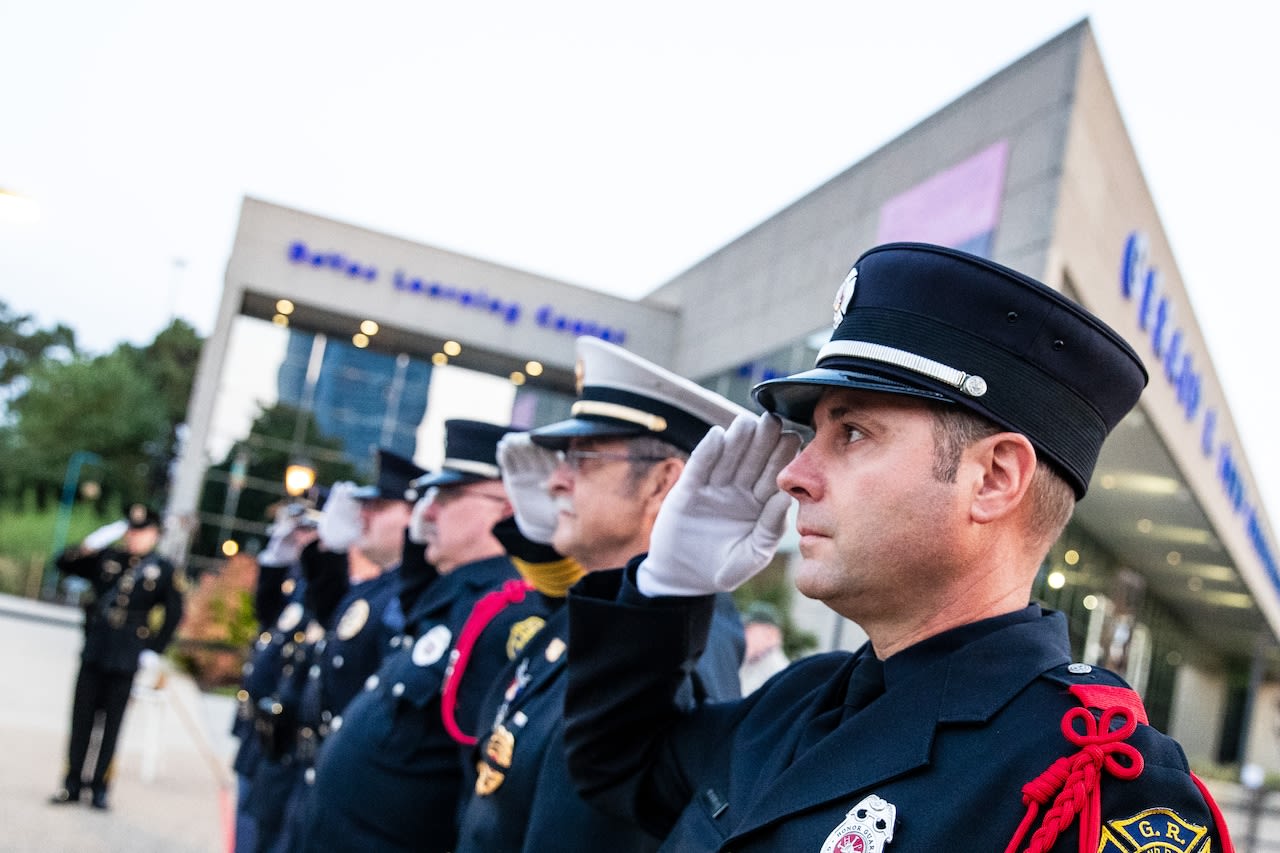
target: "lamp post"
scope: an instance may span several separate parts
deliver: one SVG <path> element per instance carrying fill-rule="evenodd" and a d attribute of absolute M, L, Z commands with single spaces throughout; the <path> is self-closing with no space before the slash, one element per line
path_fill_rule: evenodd
<path fill-rule="evenodd" d="M 43 574 L 41 598 L 52 600 L 56 585 L 56 573 L 50 571 L 53 560 L 64 549 L 81 470 L 84 464 L 100 464 L 102 460 L 97 454 L 88 451 L 78 450 L 73 453 L 69 459 L 65 473 L 58 514 L 55 523 L 51 556 Z"/>

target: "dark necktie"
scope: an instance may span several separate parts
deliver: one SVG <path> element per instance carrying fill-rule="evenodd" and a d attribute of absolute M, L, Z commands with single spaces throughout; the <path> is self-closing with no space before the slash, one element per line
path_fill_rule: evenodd
<path fill-rule="evenodd" d="M 797 745 L 795 755 L 799 756 L 833 732 L 844 719 L 855 714 L 884 692 L 884 665 L 872 654 L 868 653 L 858 660 L 850 676 L 844 700 L 840 705 L 818 714 L 806 727 Z"/>

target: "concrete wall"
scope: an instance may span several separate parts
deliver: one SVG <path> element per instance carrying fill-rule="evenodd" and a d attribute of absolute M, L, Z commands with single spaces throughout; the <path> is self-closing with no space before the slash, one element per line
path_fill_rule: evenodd
<path fill-rule="evenodd" d="M 1009 153 L 1002 212 L 995 234 L 994 259 L 1022 269 L 1041 269 L 1051 235 L 1061 159 L 1071 107 L 1078 42 L 1084 29 L 1081 25 L 1063 34 L 833 179 L 710 256 L 650 295 L 649 301 L 684 304 L 673 369 L 686 375 L 707 377 L 829 326 L 831 297 L 857 256 L 876 243 L 881 208 L 885 202 L 945 169 L 1004 139 L 1009 143 Z"/>
<path fill-rule="evenodd" d="M 1221 722 L 1226 700 L 1226 682 L 1224 676 L 1190 665 L 1184 665 L 1179 668 L 1174 689 L 1174 698 L 1168 733 L 1180 742 L 1191 761 L 1209 761 L 1216 760 L 1220 739 Z"/>

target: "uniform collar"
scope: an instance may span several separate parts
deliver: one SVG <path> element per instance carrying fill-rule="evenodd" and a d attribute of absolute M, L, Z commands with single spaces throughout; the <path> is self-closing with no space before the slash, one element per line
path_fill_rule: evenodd
<path fill-rule="evenodd" d="M 960 648 L 1010 626 L 1039 619 L 1042 614 L 1041 607 L 1033 604 L 1016 611 L 954 628 L 928 638 L 893 655 L 884 661 L 886 690 L 891 689 L 942 659 L 950 656 Z"/>
<path fill-rule="evenodd" d="M 938 725 L 985 723 L 1040 674 L 1071 660 L 1066 624 L 1063 615 L 1034 606 L 1019 611 L 959 629 L 958 636 L 932 638 L 927 647 L 916 649 L 919 659 L 903 659 L 885 695 L 842 723 L 828 738 L 781 769 L 773 784 L 760 789 L 728 841 L 788 815 L 867 790 L 888 780 L 908 773 L 929 762 Z M 828 702 L 844 695 L 853 662 L 841 667 L 840 682 L 827 687 Z M 858 756 L 838 773 L 831 773 L 831 756 Z M 754 780 L 759 768 L 745 770 Z M 871 653 L 869 643 L 859 653 Z M 796 737 L 803 726 L 792 727 Z"/>

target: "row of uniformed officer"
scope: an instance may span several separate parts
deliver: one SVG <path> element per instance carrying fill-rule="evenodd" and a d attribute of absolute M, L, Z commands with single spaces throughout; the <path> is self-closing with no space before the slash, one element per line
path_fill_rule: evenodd
<path fill-rule="evenodd" d="M 425 544 L 425 556 L 440 575 L 415 601 L 400 641 L 343 714 L 341 727 L 329 737 L 321 751 L 302 850 L 397 850 L 444 851 L 453 849 L 461 771 L 458 740 L 474 737 L 478 702 L 499 670 L 542 627 L 548 608 L 546 596 L 522 581 L 493 531 L 512 515 L 496 459 L 496 445 L 509 428 L 477 421 L 457 419 L 446 421 L 445 458 L 440 471 L 419 479 L 414 486 L 423 496 L 414 511 L 415 538 Z"/>
<path fill-rule="evenodd" d="M 283 608 L 275 629 L 282 643 L 274 689 L 254 704 L 256 733 L 265 751 L 247 791 L 245 809 L 256 823 L 256 849 L 266 851 L 290 850 L 297 843 L 319 744 L 334 726 L 341 726 L 341 711 L 377 665 L 404 624 L 399 604 L 399 572 L 411 504 L 406 494 L 409 482 L 423 471 L 412 462 L 388 451 L 379 452 L 376 484 L 360 488 L 351 483 L 334 483 L 318 522 L 316 540 L 302 548 L 299 560 L 303 594 L 300 606 Z"/>

